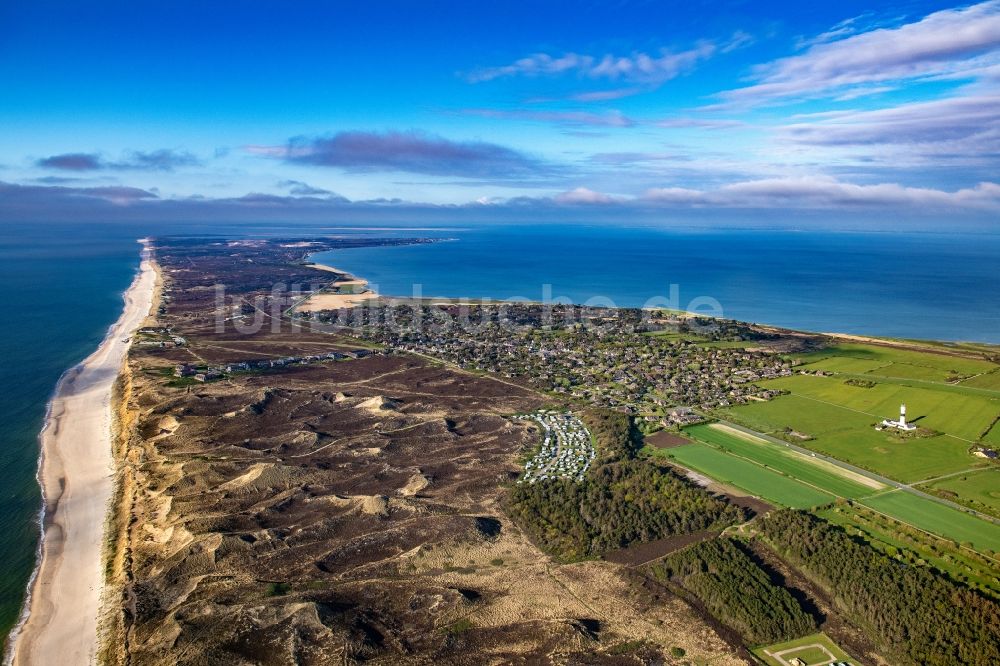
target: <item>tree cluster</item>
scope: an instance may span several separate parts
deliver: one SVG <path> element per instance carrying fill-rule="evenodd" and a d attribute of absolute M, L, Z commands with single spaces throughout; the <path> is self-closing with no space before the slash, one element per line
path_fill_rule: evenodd
<path fill-rule="evenodd" d="M 669 469 L 634 457 L 639 436 L 628 415 L 606 410 L 595 410 L 582 415 L 596 441 L 597 458 L 584 480 L 554 479 L 516 486 L 510 491 L 509 512 L 542 548 L 565 561 L 597 556 L 608 551 L 677 534 L 684 534 L 706 529 L 719 529 L 745 520 L 745 510 L 722 500 L 682 478 Z"/>
<path fill-rule="evenodd" d="M 762 532 L 789 561 L 800 567 L 835 596 L 838 604 L 853 621 L 894 663 L 936 666 L 964 664 L 982 666 L 1000 664 L 1000 605 L 925 568 L 907 565 L 877 551 L 864 542 L 856 541 L 839 528 L 806 513 L 783 509 L 764 516 L 760 523 Z"/>
<path fill-rule="evenodd" d="M 700 543 L 670 555 L 652 568 L 653 574 L 662 580 L 667 580 L 679 585 L 699 599 L 712 615 L 739 633 L 748 644 L 771 644 L 816 632 L 815 619 L 805 612 L 786 588 L 773 584 L 769 576 L 733 539 L 722 537 Z"/>

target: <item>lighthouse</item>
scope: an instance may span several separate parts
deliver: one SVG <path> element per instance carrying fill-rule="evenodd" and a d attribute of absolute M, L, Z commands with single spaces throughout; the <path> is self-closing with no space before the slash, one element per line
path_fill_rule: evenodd
<path fill-rule="evenodd" d="M 881 423 L 876 425 L 876 429 L 880 430 L 888 428 L 895 429 L 902 431 L 913 431 L 917 429 L 915 425 L 907 422 L 906 417 L 906 408 L 905 404 L 900 404 L 900 412 L 898 420 L 884 419 Z"/>

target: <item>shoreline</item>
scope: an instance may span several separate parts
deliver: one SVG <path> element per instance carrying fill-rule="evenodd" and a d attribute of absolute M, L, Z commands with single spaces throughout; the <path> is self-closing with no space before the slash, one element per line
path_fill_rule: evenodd
<path fill-rule="evenodd" d="M 323 290 L 312 293 L 294 305 L 292 309 L 296 311 L 308 312 L 357 307 L 371 301 L 379 299 L 381 295 L 370 289 L 368 280 L 356 276 L 350 273 L 326 264 L 309 261 L 304 265 L 310 268 L 335 275 L 333 281 Z M 362 291 L 358 292 L 343 293 L 329 292 L 325 290 L 331 286 L 341 285 L 352 284 L 361 285 Z"/>
<path fill-rule="evenodd" d="M 818 309 L 811 315 L 809 308 L 771 308 L 769 303 L 784 299 L 779 295 L 788 293 L 787 286 L 780 289 L 777 297 L 768 291 L 769 285 L 749 290 L 757 295 L 772 296 L 769 300 L 754 299 L 749 303 L 737 298 L 723 298 L 726 304 L 740 306 L 741 313 L 734 313 L 726 306 L 722 318 L 778 329 L 829 336 L 847 340 L 854 338 L 869 338 L 890 343 L 916 344 L 933 343 L 952 346 L 979 345 L 991 348 L 990 353 L 1000 353 L 1000 338 L 989 334 L 997 327 L 989 325 L 996 317 L 983 315 L 966 326 L 939 326 L 926 323 L 949 319 L 949 313 L 958 307 L 954 300 L 944 301 L 945 307 L 933 313 L 925 313 L 918 311 L 897 312 L 893 309 L 871 313 L 864 311 L 860 315 L 849 309 L 844 311 L 845 316 L 817 318 Z M 306 254 L 307 261 L 322 263 L 323 257 L 337 266 L 358 262 L 352 255 L 354 249 L 379 251 L 368 258 L 368 265 L 395 266 L 388 250 L 396 246 L 385 246 L 376 248 L 344 248 L 336 251 L 336 256 L 325 250 Z M 453 279 L 452 273 L 446 273 L 449 285 L 432 293 L 419 295 L 421 300 L 438 300 L 442 302 L 472 302 L 487 300 L 495 303 L 508 301 L 512 297 L 496 297 L 466 294 L 458 296 L 449 295 L 462 282 Z M 380 284 L 382 296 L 387 299 L 413 297 L 405 295 L 410 277 L 395 268 L 384 272 L 380 279 L 397 283 L 397 289 L 390 289 L 384 284 Z M 864 234 L 893 235 L 901 232 L 852 230 L 827 231 L 819 232 L 840 235 Z M 425 264 L 414 260 L 406 264 L 408 271 L 416 272 L 429 268 L 432 273 L 438 271 L 433 261 Z M 493 236 L 472 235 L 463 239 L 476 250 Z M 604 293 L 612 292 L 614 300 L 624 299 L 635 291 L 603 288 Z M 571 285 L 575 273 L 570 269 L 568 278 L 565 271 L 556 271 L 556 279 Z M 615 306 L 622 309 L 648 309 L 648 304 L 636 303 Z M 537 293 L 537 284 L 526 283 L 519 293 Z M 486 280 L 487 289 L 494 289 L 492 283 L 505 285 L 506 281 L 501 275 L 499 280 Z M 712 317 L 706 313 L 681 310 L 684 316 Z M 573 298 L 575 305 L 593 294 L 584 291 Z M 542 302 L 537 297 L 515 298 L 515 302 Z M 435 243 L 460 239 L 456 238 L 434 238 Z M 913 232 L 919 235 L 928 234 L 933 235 L 939 232 Z M 926 297 L 913 303 L 926 303 L 930 300 Z M 692 277 L 691 282 L 697 290 L 698 280 Z M 712 288 L 700 290 L 712 296 Z M 351 275 L 350 270 L 339 269 L 345 275 Z M 978 304 L 964 309 L 982 309 Z M 872 267 L 862 263 L 858 268 L 865 269 Z M 488 272 L 491 278 L 497 273 L 495 269 Z M 523 269 L 510 271 L 521 275 Z M 649 284 L 649 280 L 640 280 L 640 284 Z M 684 282 L 685 291 L 692 285 Z M 829 314 L 829 308 L 823 308 L 822 312 Z M 842 305 L 834 298 L 833 305 Z M 946 254 L 938 259 L 948 259 Z M 701 226 L 691 229 L 704 230 Z M 738 269 L 730 268 L 729 274 Z M 891 299 L 895 302 L 911 302 Z"/>
<path fill-rule="evenodd" d="M 20 618 L 8 638 L 4 665 L 92 663 L 96 657 L 98 616 L 104 583 L 103 563 L 104 535 L 114 484 L 112 450 L 112 390 L 130 347 L 132 333 L 149 314 L 155 289 L 155 274 L 148 240 L 142 239 L 141 261 L 135 277 L 123 296 L 123 310 L 117 321 L 110 326 L 98 348 L 83 361 L 63 372 L 47 405 L 44 424 L 39 436 L 40 449 L 37 477 L 43 496 L 38 522 L 41 535 Z"/>
<path fill-rule="evenodd" d="M 939 353 L 963 356 L 961 346 L 977 346 L 996 349 L 1000 353 L 1000 342 L 989 342 L 963 339 L 913 338 L 901 338 L 897 336 L 878 336 L 844 332 L 812 330 L 796 327 L 733 318 L 725 315 L 720 316 L 687 310 L 656 307 L 616 306 L 611 309 L 661 310 L 666 313 L 686 319 L 700 318 L 730 320 L 751 323 L 762 328 L 797 334 L 823 336 L 848 342 L 856 342 L 930 351 L 933 346 L 939 345 Z M 418 300 L 424 302 L 430 301 L 432 305 L 467 304 L 476 305 L 483 301 L 493 304 L 513 303 L 532 304 L 543 304 L 542 300 L 513 300 L 505 298 L 428 295 L 422 295 L 418 298 L 372 292 L 369 296 L 389 302 L 396 300 Z M 349 271 L 313 261 L 308 254 L 306 266 L 325 272 L 337 274 L 342 281 L 358 280 L 370 284 L 367 278 L 354 275 Z M 317 311 L 323 308 L 305 308 L 303 311 Z M 363 300 L 359 303 L 342 305 L 348 307 L 363 304 Z"/>
<path fill-rule="evenodd" d="M 326 272 L 334 273 L 345 280 L 361 279 L 348 272 L 329 265 L 310 261 L 306 262 L 305 266 Z"/>

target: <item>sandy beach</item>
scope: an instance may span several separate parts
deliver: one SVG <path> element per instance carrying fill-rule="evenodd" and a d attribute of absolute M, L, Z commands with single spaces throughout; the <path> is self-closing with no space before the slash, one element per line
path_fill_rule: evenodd
<path fill-rule="evenodd" d="M 103 583 L 102 555 L 107 511 L 113 488 L 111 397 L 114 383 L 122 367 L 132 334 L 148 315 L 154 296 L 155 272 L 145 241 L 140 271 L 124 296 L 124 311 L 93 355 L 64 374 L 52 399 L 46 424 L 41 434 L 41 452 L 39 478 L 43 493 L 44 515 L 40 562 L 30 585 L 25 617 L 16 632 L 6 661 L 15 665 L 73 665 L 93 663 L 97 647 L 97 622 Z"/>
<path fill-rule="evenodd" d="M 296 306 L 296 310 L 304 312 L 331 310 L 356 307 L 374 299 L 379 298 L 379 294 L 369 289 L 367 280 L 358 278 L 347 272 L 325 264 L 309 263 L 308 267 L 323 271 L 334 273 L 339 276 L 335 284 L 341 288 L 348 285 L 356 289 L 361 293 L 334 293 L 323 291 L 315 293 Z"/>
<path fill-rule="evenodd" d="M 312 262 L 307 264 L 308 267 L 327 272 L 335 273 L 341 276 L 345 279 L 356 279 L 350 273 L 328 265 Z"/>
<path fill-rule="evenodd" d="M 327 311 L 355 307 L 379 298 L 378 294 L 371 292 L 360 294 L 340 294 L 320 293 L 313 295 L 296 307 L 297 311 L 306 312 Z"/>

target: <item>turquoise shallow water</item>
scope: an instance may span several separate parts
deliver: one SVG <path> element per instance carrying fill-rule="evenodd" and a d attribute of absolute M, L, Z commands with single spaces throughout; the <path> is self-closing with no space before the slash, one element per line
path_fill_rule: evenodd
<path fill-rule="evenodd" d="M 409 295 L 417 282 L 425 295 L 542 299 L 546 283 L 554 295 L 581 302 L 600 295 L 622 306 L 641 306 L 651 297 L 668 295 L 670 283 L 679 284 L 681 308 L 700 295 L 717 299 L 727 316 L 812 330 L 831 330 L 892 336 L 1000 342 L 1000 235 L 891 234 L 684 230 L 558 225 L 378 231 L 379 236 L 434 236 L 456 240 L 428 245 L 344 250 L 314 257 L 371 279 L 383 293 Z M 0 220 L 0 394 L 4 406 L 0 428 L 0 633 L 4 635 L 16 620 L 35 557 L 39 495 L 35 478 L 38 436 L 48 399 L 61 373 L 90 354 L 120 313 L 123 294 L 138 267 L 138 236 L 171 233 L 292 236 L 372 232 L 313 226 L 188 225 L 184 228 L 131 228 L 118 225 L 20 225 Z"/>

